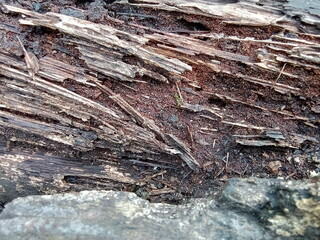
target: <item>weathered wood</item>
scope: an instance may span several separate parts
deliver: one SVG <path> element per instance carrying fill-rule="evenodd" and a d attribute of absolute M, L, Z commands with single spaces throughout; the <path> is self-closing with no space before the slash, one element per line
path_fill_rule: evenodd
<path fill-rule="evenodd" d="M 0 189 L 0 210 L 6 202 L 9 202 L 18 196 L 26 196 L 32 194 L 42 194 L 46 193 L 78 191 L 90 188 L 111 188 L 117 184 L 138 185 L 146 184 L 142 177 L 132 176 L 115 163 L 104 161 L 104 165 L 93 165 L 89 162 L 80 161 L 76 158 L 71 159 L 45 155 L 32 154 L 25 152 L 10 151 L 0 145 L 0 168 L 1 172 Z M 82 184 L 76 184 L 76 182 L 82 182 Z"/>
<path fill-rule="evenodd" d="M 42 15 L 29 11 L 7 5 L 4 6 L 9 10 L 22 13 L 37 19 L 34 20 L 30 19 L 19 21 L 23 24 L 34 25 L 40 25 L 59 30 L 74 36 L 92 41 L 97 44 L 108 47 L 110 49 L 114 48 L 116 49 L 121 48 L 130 54 L 135 55 L 148 63 L 164 69 L 173 74 L 178 74 L 184 71 L 192 69 L 188 65 L 178 60 L 168 58 L 140 47 L 140 44 L 146 41 L 124 32 L 119 31 L 111 27 L 96 24 L 63 15 L 53 13 Z M 91 58 L 93 59 L 92 63 L 94 64 L 93 69 L 106 75 L 111 76 L 116 79 L 126 80 L 123 74 L 125 69 L 129 69 L 123 62 L 115 65 L 110 60 L 105 58 L 105 54 L 99 56 L 95 48 L 90 51 L 84 50 L 84 47 L 79 47 L 80 52 L 82 53 L 89 67 L 92 67 L 89 60 Z M 194 164 L 199 166 L 199 163 L 190 155 L 190 151 L 174 137 L 170 136 L 165 137 L 155 125 L 148 120 L 147 122 L 140 114 L 138 124 L 148 126 L 152 131 L 165 142 L 173 144 L 171 151 L 169 147 L 164 147 L 164 152 L 181 155 L 182 157 L 192 169 L 195 169 Z M 115 96 L 111 97 L 128 113 L 136 120 L 139 113 L 121 98 Z M 108 73 L 103 70 L 103 66 L 109 66 L 111 69 L 121 71 L 121 76 L 116 73 Z M 115 132 L 114 137 L 118 138 L 122 144 L 128 141 L 125 136 L 117 135 L 115 129 L 112 129 L 111 132 Z M 140 147 L 128 146 L 132 147 L 131 151 L 136 151 L 133 149 L 143 149 L 148 152 L 147 147 L 149 144 L 147 140 Z M 116 36 L 125 36 L 132 40 L 132 42 L 122 40 Z M 135 134 L 141 135 L 142 129 L 139 129 Z M 51 71 L 45 68 L 47 72 L 44 76 L 49 75 Z M 44 131 L 42 136 L 51 136 Z M 135 77 L 136 73 L 130 74 L 132 79 Z M 87 115 L 87 119 L 91 117 L 98 119 L 97 117 Z M 107 54 L 114 57 L 120 54 Z M 74 94 L 64 89 L 62 90 L 70 94 Z M 147 74 L 151 71 L 141 70 Z M 67 143 L 66 140 L 58 139 L 62 142 Z M 42 80 L 42 82 L 45 86 L 48 83 Z M 74 98 L 82 98 L 78 95 L 75 95 Z M 42 79 L 37 79 L 37 85 Z M 152 154 L 158 151 L 151 150 Z M 106 121 L 109 126 L 110 119 Z M 111 130 L 103 129 L 109 133 Z M 105 61 L 99 64 L 99 60 Z M 155 72 L 152 76 L 158 76 Z M 57 87 L 58 91 L 63 89 Z M 68 114 L 68 111 L 64 110 L 63 111 Z M 102 132 L 101 136 L 106 136 Z M 72 146 L 72 141 L 68 143 Z M 73 114 L 76 118 L 80 117 Z M 99 105 L 93 103 L 96 107 Z M 160 146 L 162 143 L 156 143 Z M 132 137 L 131 141 L 136 138 Z M 127 125 L 123 122 L 123 126 Z M 106 109 L 107 112 L 111 110 Z M 171 140 L 166 141 L 167 138 Z M 13 76 L 9 74 L 8 76 Z"/>
<path fill-rule="evenodd" d="M 263 134 L 259 135 L 251 136 L 253 135 L 234 135 L 235 139 L 236 137 L 236 142 L 242 145 L 249 146 L 261 147 L 268 146 L 272 146 L 290 148 L 297 149 L 295 148 L 300 148 L 302 144 L 306 141 L 308 141 L 312 142 L 316 144 L 320 142 L 315 138 L 302 135 L 298 134 L 292 134 L 286 137 L 284 137 L 280 131 L 276 129 L 270 129 L 272 130 L 266 129 Z M 253 127 L 251 126 L 244 126 L 244 125 L 241 127 Z"/>
<path fill-rule="evenodd" d="M 143 68 L 140 69 L 124 63 L 121 59 L 126 55 L 130 55 L 135 56 L 143 61 L 147 64 L 158 67 L 173 74 L 180 74 L 193 68 L 177 59 L 171 59 L 142 47 L 142 44 L 146 43 L 148 39 L 130 34 L 105 25 L 91 23 L 91 22 L 60 14 L 52 13 L 48 13 L 43 15 L 8 5 L 3 5 L 10 11 L 21 13 L 34 18 L 28 19 L 21 19 L 20 23 L 25 25 L 42 26 L 61 31 L 81 39 L 85 39 L 93 43 L 83 43 L 84 47 L 80 45 L 79 49 L 88 65 L 95 70 L 104 74 L 123 81 L 134 79 L 136 73 L 150 75 L 151 73 Z M 108 48 L 106 49 L 100 48 L 101 52 L 96 49 L 99 45 Z M 161 76 L 162 80 L 165 81 L 165 77 Z M 155 77 L 161 75 L 154 73 Z"/>
<path fill-rule="evenodd" d="M 136 1 L 121 1 L 125 4 L 128 2 L 132 5 L 141 7 L 159 9 L 167 11 L 179 12 L 183 13 L 192 14 L 214 18 L 220 18 L 225 22 L 231 24 L 250 26 L 279 26 L 292 31 L 298 31 L 297 26 L 292 18 L 294 16 L 301 18 L 302 22 L 314 26 L 319 29 L 320 17 L 320 10 L 316 3 L 313 3 L 314 6 L 310 6 L 311 11 L 302 11 L 289 1 L 280 1 L 243 0 L 234 1 L 212 0 L 195 0 L 191 1 L 185 0 L 177 0 L 173 2 L 168 0 L 134 0 Z M 287 15 L 282 15 L 284 11 Z"/>
<path fill-rule="evenodd" d="M 319 18 L 303 12 L 304 23 L 308 23 L 308 27 L 301 33 L 299 23 L 289 16 L 283 14 L 284 9 L 295 15 L 282 1 L 268 1 L 246 0 L 224 2 L 219 0 L 212 1 L 198 0 L 193 1 L 181 0 L 174 1 L 160 0 L 120 1 L 126 6 L 177 12 L 181 14 L 182 19 L 189 15 L 218 20 L 229 26 L 274 27 L 280 30 L 270 35 L 270 39 L 261 40 L 250 36 L 243 38 L 226 34 L 216 34 L 206 31 L 187 31 L 180 35 L 178 31 L 168 32 L 136 24 L 128 23 L 129 28 L 140 30 L 140 34 L 118 30 L 113 24 L 127 24 L 119 19 L 107 17 L 111 24 L 100 24 L 57 13 L 50 12 L 43 14 L 10 5 L 0 5 L 4 12 L 21 14 L 20 22 L 24 27 L 33 26 L 53 29 L 64 34 L 62 40 L 77 52 L 76 57 L 82 60 L 82 64 L 76 66 L 50 56 L 39 57 L 39 69 L 34 70 L 15 53 L 0 50 L 0 136 L 6 137 L 7 129 L 17 131 L 16 136 L 1 141 L 8 146 L 0 148 L 0 171 L 4 171 L 7 181 L 15 181 L 13 173 L 17 173 L 19 183 L 26 182 L 26 186 L 33 186 L 36 191 L 43 191 L 43 185 L 55 191 L 77 190 L 77 187 L 64 181 L 69 177 L 85 178 L 96 184 L 106 185 L 118 182 L 122 184 L 141 185 L 145 179 L 125 173 L 122 165 L 123 161 L 141 166 L 150 166 L 154 168 L 177 169 L 171 158 L 183 161 L 194 171 L 209 166 L 195 156 L 195 134 L 188 125 L 185 130 L 188 139 L 184 141 L 156 124 L 156 119 L 150 119 L 132 105 L 126 97 L 115 93 L 106 85 L 108 80 L 121 84 L 140 82 L 149 83 L 146 79 L 152 79 L 166 86 L 177 87 L 176 107 L 183 112 L 187 111 L 221 125 L 248 130 L 248 135 L 233 135 L 234 141 L 242 146 L 299 148 L 307 141 L 318 144 L 318 140 L 313 137 L 296 134 L 294 129 L 282 136 L 281 127 L 265 126 L 260 123 L 250 123 L 250 119 L 243 120 L 239 117 L 225 111 L 224 107 L 213 107 L 202 102 L 197 104 L 183 97 L 187 93 L 179 87 L 182 81 L 197 90 L 201 89 L 201 84 L 188 76 L 195 69 L 210 69 L 213 85 L 215 74 L 228 77 L 231 81 L 248 83 L 258 88 L 268 89 L 271 93 L 303 99 L 310 98 L 313 102 L 307 110 L 314 113 L 319 113 L 320 98 L 311 89 L 312 85 L 291 69 L 295 67 L 308 71 L 319 71 L 320 55 L 319 35 L 316 34 Z M 257 110 L 267 115 L 272 114 L 302 123 L 317 129 L 320 122 L 319 118 L 306 116 L 302 113 L 248 100 L 246 96 L 229 95 L 219 91 L 214 92 L 204 91 L 200 93 L 191 89 L 187 94 L 200 95 L 216 99 L 223 103 L 236 104 Z M 37 147 L 46 147 L 46 140 L 55 145 L 68 147 L 81 153 L 102 149 L 106 156 L 96 165 L 91 165 L 82 159 L 75 158 L 71 159 L 10 152 L 10 145 L 15 143 L 28 144 Z M 216 41 L 230 41 L 243 44 L 258 44 L 259 48 L 255 54 L 241 53 L 220 49 L 211 42 Z M 69 80 L 90 90 L 85 96 L 69 89 L 65 85 Z M 219 126 L 199 126 L 196 133 L 211 135 L 220 131 Z M 174 192 L 174 188 L 167 183 L 167 187 L 161 190 L 153 189 L 150 194 L 155 195 Z M 0 24 L 0 28 L 16 35 L 22 34 L 17 30 Z M 232 169 L 227 165 L 214 174 L 217 178 L 223 172 Z M 165 163 L 159 158 L 163 155 L 170 158 Z M 263 79 L 267 74 L 273 74 L 274 78 Z M 21 35 L 21 45 L 26 47 L 25 40 Z M 281 77 L 285 77 L 286 83 L 278 82 Z M 30 138 L 18 135 L 22 133 L 36 138 Z M 136 92 L 140 90 L 127 85 Z M 107 101 L 98 100 L 99 95 Z M 208 144 L 215 147 L 215 141 Z M 133 61 L 125 61 L 128 57 Z M 25 57 L 27 51 L 23 49 Z"/>
<path fill-rule="evenodd" d="M 237 1 L 237 3 L 229 3 L 225 4 L 224 1 L 220 1 L 218 0 L 214 1 L 198 0 L 194 1 L 182 0 L 178 0 L 174 2 L 167 0 L 135 0 L 132 5 L 136 5 L 142 7 L 155 8 L 164 10 L 169 11 L 173 11 L 186 13 L 200 15 L 217 18 L 220 18 L 229 23 L 253 26 L 263 26 L 267 25 L 276 24 L 281 16 L 279 12 L 270 8 L 263 7 L 253 4 L 258 1 Z"/>
<path fill-rule="evenodd" d="M 5 111 L 1 111 L 1 125 L 7 127 L 13 128 L 41 136 L 45 138 L 69 145 L 79 150 L 84 151 L 92 150 L 96 147 L 110 148 L 121 153 L 124 146 L 126 150 L 134 152 L 148 152 L 154 154 L 159 153 L 180 154 L 180 150 L 175 150 L 155 139 L 154 134 L 143 127 L 151 125 L 153 130 L 157 127 L 153 124 L 147 124 L 147 120 L 140 116 L 140 123 L 141 127 L 127 121 L 125 116 L 120 112 L 116 112 L 97 103 L 51 83 L 37 76 L 36 81 L 30 80 L 24 72 L 11 68 L 6 65 L 0 64 L 0 68 L 5 76 L 15 78 L 16 82 L 3 79 L 1 92 L 2 106 L 4 108 L 22 112 L 48 119 L 59 121 L 59 124 L 50 124 L 32 119 L 32 118 L 15 116 Z M 91 117 L 101 124 L 97 127 L 89 127 L 85 124 Z M 121 104 L 119 96 L 117 101 L 128 110 L 130 107 L 123 99 Z M 76 117 L 78 121 L 71 120 L 68 116 Z M 159 129 L 156 131 L 158 136 L 162 135 Z M 138 116 L 135 110 L 131 108 L 132 112 L 136 113 L 134 116 Z M 34 101 L 30 105 L 30 97 Z M 53 113 L 50 109 L 56 109 Z M 18 62 L 17 66 L 23 65 Z M 48 72 L 42 75 L 48 75 Z M 85 112 L 83 109 L 89 109 Z M 62 112 L 67 115 L 61 115 Z M 114 101 L 116 96 L 113 96 Z"/>

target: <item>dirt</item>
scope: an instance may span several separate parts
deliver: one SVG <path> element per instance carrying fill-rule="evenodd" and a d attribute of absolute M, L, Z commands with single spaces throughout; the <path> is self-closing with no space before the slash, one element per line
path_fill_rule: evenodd
<path fill-rule="evenodd" d="M 240 178 L 253 177 L 295 179 L 310 178 L 310 171 L 320 171 L 312 159 L 317 155 L 320 159 L 319 124 L 309 126 L 296 119 L 291 119 L 275 112 L 268 112 L 240 103 L 218 98 L 213 93 L 221 94 L 266 108 L 286 110 L 309 119 L 318 119 L 320 114 L 310 111 L 320 93 L 319 71 L 286 66 L 287 71 L 302 78 L 296 79 L 281 75 L 277 82 L 301 88 L 307 97 L 303 98 L 290 94 L 277 93 L 271 89 L 252 84 L 237 77 L 221 73 L 217 73 L 208 67 L 192 64 L 193 70 L 184 74 L 185 77 L 197 83 L 198 87 L 193 87 L 186 82 L 162 84 L 152 79 L 143 78 L 137 79 L 146 82 L 121 83 L 109 80 L 104 83 L 125 99 L 143 115 L 153 120 L 163 131 L 175 135 L 191 148 L 193 156 L 201 163 L 201 169 L 195 172 L 191 170 L 180 159 L 166 156 L 159 157 L 159 166 L 152 166 L 116 159 L 123 167 L 123 171 L 140 175 L 156 174 L 165 170 L 164 174 L 152 178 L 146 186 L 138 187 L 131 185 L 113 183 L 112 187 L 96 186 L 98 188 L 132 191 L 153 202 L 161 202 L 178 203 L 192 197 L 203 197 L 219 190 L 229 178 L 240 177 Z M 37 1 L 32 4 L 28 1 L 19 1 L 23 7 L 44 13 L 49 11 L 66 13 L 98 23 L 111 24 L 116 28 L 138 34 L 149 33 L 131 26 L 127 23 L 142 25 L 154 29 L 186 35 L 206 32 L 241 37 L 253 37 L 260 40 L 269 39 L 272 34 L 282 31 L 279 27 L 246 27 L 227 24 L 218 19 L 138 8 L 131 7 L 106 1 L 103 8 L 98 0 L 93 4 L 89 1 Z M 24 40 L 26 47 L 40 58 L 46 56 L 78 66 L 85 66 L 84 62 L 80 60 L 78 51 L 71 45 L 65 44 L 63 34 L 42 28 L 23 27 L 18 22 L 19 16 L 0 13 L 1 21 L 0 30 L 0 49 L 7 49 L 12 53 L 22 57 L 22 50 L 12 43 L 17 32 L 21 33 L 20 38 Z M 205 113 L 193 113 L 180 107 L 178 93 L 179 89 L 184 102 L 216 108 L 226 116 L 225 120 L 236 122 L 245 121 L 253 125 L 272 128 L 279 127 L 284 137 L 294 133 L 316 138 L 318 143 L 307 141 L 298 148 L 276 147 L 258 147 L 242 146 L 235 141 L 234 135 L 259 135 L 264 131 L 228 125 L 222 122 L 220 118 L 208 118 Z M 27 150 L 34 153 L 41 153 L 45 152 L 68 157 L 78 157 L 93 164 L 101 164 L 99 159 L 103 158 L 104 152 L 98 149 L 91 152 L 79 152 L 50 142 L 41 149 L 36 149 L 31 145 L 12 144 L 10 148 Z M 260 43 L 229 40 L 209 40 L 199 38 L 203 41 L 220 50 L 241 54 L 256 59 Z M 214 59 L 221 61 L 222 68 L 236 74 L 240 73 L 267 80 L 277 79 L 278 74 L 260 70 L 234 61 L 216 58 Z M 83 86 L 71 81 L 65 81 L 61 86 L 120 111 L 100 90 Z M 90 179 L 69 177 L 64 180 L 77 184 L 88 184 L 92 190 L 96 185 L 90 183 Z M 165 185 L 176 191 L 173 193 L 150 196 L 151 190 L 163 188 Z M 207 62 L 212 61 L 211 57 L 199 55 L 194 58 Z M 21 134 L 9 129 L 4 135 L 8 137 Z M 118 24 L 108 22 L 108 16 L 120 20 Z M 320 42 L 319 38 L 305 37 L 305 39 Z M 126 59 L 126 61 L 135 63 L 136 59 Z"/>

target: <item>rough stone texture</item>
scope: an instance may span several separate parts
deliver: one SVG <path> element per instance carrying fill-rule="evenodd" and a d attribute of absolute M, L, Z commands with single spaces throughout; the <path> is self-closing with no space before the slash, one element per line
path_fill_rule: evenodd
<path fill-rule="evenodd" d="M 308 181 L 285 181 L 274 179 L 261 179 L 253 178 L 251 179 L 231 179 L 223 191 L 218 201 L 222 207 L 226 210 L 234 209 L 237 213 L 247 214 L 251 216 L 256 216 L 256 220 L 269 231 L 280 238 L 289 239 L 319 239 L 320 235 L 320 178 L 315 178 Z"/>
<path fill-rule="evenodd" d="M 0 216 L 0 233 L 1 239 L 110 239 L 319 239 L 320 235 L 320 184 L 319 180 L 301 181 L 288 181 L 259 179 L 253 178 L 251 179 L 231 179 L 216 201 L 211 199 L 198 199 L 186 205 L 177 206 L 164 204 L 152 204 L 139 198 L 132 193 L 105 191 L 84 191 L 79 193 L 61 194 L 49 196 L 31 196 L 24 198 L 19 198 L 8 204 Z"/>

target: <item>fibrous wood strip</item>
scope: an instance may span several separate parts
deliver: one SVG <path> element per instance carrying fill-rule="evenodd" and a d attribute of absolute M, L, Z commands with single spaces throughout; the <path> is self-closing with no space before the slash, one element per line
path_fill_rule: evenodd
<path fill-rule="evenodd" d="M 277 92 L 284 93 L 298 93 L 300 89 L 287 85 L 269 81 L 253 77 L 252 77 L 238 73 L 236 76 L 241 78 L 247 81 L 264 86 L 270 87 L 274 88 Z"/>
<path fill-rule="evenodd" d="M 22 117 L 8 113 L 9 112 L 0 111 L 0 125 L 7 128 L 12 128 L 37 135 L 42 136 L 53 141 L 65 144 L 73 147 L 78 150 L 82 151 L 86 151 L 94 149 L 93 143 L 97 138 L 97 134 L 92 131 L 84 131 L 77 128 L 68 127 L 58 124 L 51 124 Z"/>
<path fill-rule="evenodd" d="M 278 62 L 287 63 L 288 63 L 294 66 L 301 66 L 307 69 L 316 69 L 320 70 L 320 66 L 308 64 L 306 64 L 301 61 L 293 60 L 288 58 L 284 56 L 278 55 L 273 55 L 276 59 Z"/>
<path fill-rule="evenodd" d="M 244 25 L 257 26 L 263 26 L 268 25 L 275 24 L 278 19 L 282 16 L 280 12 L 275 10 L 270 7 L 264 7 L 254 4 L 258 1 L 236 1 L 236 3 L 233 3 L 221 1 L 214 1 L 196 0 L 192 1 L 184 0 L 178 0 L 174 1 L 166 0 L 136 0 L 130 5 L 136 5 L 136 6 L 160 9 L 168 11 L 173 11 L 186 13 L 200 15 L 217 18 L 220 18 L 231 23 L 233 22 Z"/>
<path fill-rule="evenodd" d="M 39 14 L 19 8 L 7 5 L 3 5 L 9 10 L 13 12 L 22 13 L 32 18 L 29 18 L 20 20 L 21 24 L 36 26 L 42 26 L 58 30 L 62 32 L 76 37 L 81 39 L 85 39 L 110 49 L 114 49 L 119 52 L 134 56 L 141 60 L 147 64 L 157 67 L 173 74 L 180 74 L 186 71 L 192 70 L 191 66 L 175 58 L 168 58 L 151 50 L 142 47 L 142 44 L 148 41 L 146 38 L 130 34 L 116 29 L 110 26 L 98 24 L 68 16 L 60 14 L 54 13 Z M 116 71 L 121 73 L 122 65 L 115 64 L 114 67 L 120 68 Z"/>
<path fill-rule="evenodd" d="M 111 49 L 105 49 L 101 48 L 97 52 L 97 47 L 88 43 L 84 44 L 82 41 L 78 41 L 79 45 L 78 48 L 81 54 L 81 58 L 85 61 L 89 68 L 112 78 L 113 79 L 121 81 L 127 81 L 131 82 L 135 80 L 136 77 L 148 76 L 158 81 L 168 83 L 168 79 L 164 76 L 158 73 L 148 70 L 145 68 L 135 65 L 128 64 L 122 61 L 122 59 L 125 55 Z"/>
<path fill-rule="evenodd" d="M 40 60 L 40 66 L 41 68 L 38 74 L 38 75 L 42 77 L 47 78 L 52 81 L 61 82 L 62 82 L 67 79 L 72 79 L 78 82 L 87 85 L 92 86 L 94 85 L 89 83 L 90 79 L 92 79 L 92 76 L 85 74 L 82 68 L 66 64 L 58 60 L 49 57 L 45 57 L 38 60 Z"/>
<path fill-rule="evenodd" d="M 273 41 L 274 39 L 286 41 L 288 43 L 292 46 L 293 44 L 297 44 L 304 46 L 314 46 L 319 48 L 320 45 L 317 43 L 309 41 L 304 39 L 300 39 L 296 37 L 287 37 L 282 33 L 271 36 Z"/>
<path fill-rule="evenodd" d="M 182 52 L 188 55 L 202 54 L 211 56 L 215 57 L 219 57 L 224 59 L 236 61 L 240 61 L 246 63 L 250 63 L 254 61 L 248 56 L 233 53 L 216 49 L 211 46 L 205 42 L 195 39 L 174 34 L 168 34 L 164 35 L 156 34 L 155 34 L 145 36 L 150 39 L 159 43 L 161 47 L 165 43 L 170 45 L 174 45 L 177 49 L 177 52 Z"/>
<path fill-rule="evenodd" d="M 320 12 L 317 1 L 311 1 L 309 7 L 297 0 L 288 0 L 284 1 L 280 0 L 241 0 L 235 1 L 213 0 L 195 0 L 191 1 L 185 0 L 178 0 L 174 1 L 166 0 L 138 0 L 130 1 L 126 0 L 121 2 L 123 3 L 141 7 L 159 9 L 167 11 L 180 12 L 187 14 L 192 14 L 215 18 L 219 18 L 223 21 L 230 24 L 253 26 L 265 26 L 270 25 L 279 26 L 291 31 L 297 32 L 299 23 L 303 22 L 306 27 L 304 31 L 311 33 L 319 32 Z M 299 19 L 296 23 L 294 19 Z M 309 26 L 314 26 L 313 28 L 309 28 Z"/>
<path fill-rule="evenodd" d="M 37 77 L 35 81 L 29 79 L 27 74 L 16 69 L 0 64 L 0 73 L 7 77 L 15 79 L 15 81 L 2 77 L 0 83 L 1 87 L 0 91 L 1 109 L 7 109 L 29 115 L 29 117 L 15 117 L 8 112 L 2 111 L 2 118 L 1 125 L 35 134 L 54 141 L 72 146 L 76 149 L 83 151 L 92 150 L 97 146 L 121 152 L 125 150 L 135 152 L 160 153 L 166 151 L 169 147 L 155 139 L 154 134 L 145 129 L 127 121 L 127 117 L 120 112 L 116 113 L 110 109 L 70 91 Z M 53 120 L 58 123 L 48 124 L 43 121 L 37 121 L 33 119 L 35 116 L 44 119 Z M 98 123 L 98 127 L 90 127 L 85 123 L 91 119 Z M 74 132 L 76 127 L 79 132 Z M 72 118 L 78 118 L 77 122 Z M 90 141 L 83 144 L 81 144 L 86 141 Z"/>
<path fill-rule="evenodd" d="M 127 116 L 120 112 L 116 112 L 104 106 L 45 80 L 37 76 L 31 80 L 25 72 L 17 68 L 17 66 L 24 67 L 19 61 L 12 58 L 11 66 L 0 63 L 0 71 L 5 77 L 1 79 L 0 84 L 2 87 L 0 91 L 1 108 L 30 115 L 27 117 L 20 117 L 9 113 L 5 111 L 1 111 L 0 118 L 0 126 L 11 128 L 46 138 L 56 142 L 70 146 L 79 151 L 87 151 L 92 150 L 97 147 L 104 148 L 118 152 L 120 157 L 124 152 L 156 154 L 163 153 L 180 156 L 193 170 L 201 165 L 192 157 L 189 149 L 181 142 L 173 137 L 168 138 L 152 121 L 144 117 L 127 103 L 124 99 L 119 96 L 113 94 L 111 90 L 107 91 L 113 101 L 115 101 L 129 116 L 133 117 L 134 122 L 129 122 Z M 46 77 L 50 79 L 58 75 L 62 75 L 68 68 L 64 63 L 61 68 L 55 67 L 53 73 L 53 77 L 49 76 L 52 71 L 47 71 Z M 85 82 L 85 83 L 96 86 L 97 85 L 103 90 L 107 88 L 90 78 L 91 83 Z M 90 127 L 86 124 L 90 119 L 94 120 L 99 125 L 96 127 Z M 50 122 L 34 120 L 35 116 Z M 59 123 L 51 123 L 52 119 Z M 70 66 L 71 72 L 74 67 Z M 85 72 L 80 68 L 81 72 Z M 77 118 L 76 122 L 73 118 Z M 157 140 L 156 136 L 161 140 Z"/>
<path fill-rule="evenodd" d="M 116 183 L 140 185 L 142 177 L 136 176 L 132 176 L 120 167 L 110 162 L 104 162 L 104 165 L 93 165 L 89 162 L 84 161 L 76 158 L 71 159 L 47 155 L 31 154 L 25 152 L 15 151 L 9 151 L 0 145 L 0 167 L 2 184 L 2 190 L 0 193 L 1 200 L 11 201 L 13 196 L 22 196 L 26 194 L 50 194 L 58 192 L 86 190 L 99 187 L 112 186 Z M 75 180 L 86 184 L 78 184 L 74 183 Z M 4 203 L 0 202 L 1 206 Z"/>
<path fill-rule="evenodd" d="M 316 138 L 299 134 L 293 133 L 290 134 L 286 137 L 284 137 L 280 131 L 276 129 L 272 129 L 274 130 L 267 130 L 261 135 L 255 135 L 257 136 L 249 135 L 234 135 L 235 138 L 237 143 L 243 145 L 248 146 L 263 147 L 272 146 L 290 148 L 301 148 L 301 144 L 302 144 L 306 141 L 313 142 L 311 143 L 318 144 L 319 142 Z"/>
<path fill-rule="evenodd" d="M 264 48 L 262 53 L 258 54 L 258 56 L 261 62 L 259 63 L 255 63 L 255 65 L 266 69 L 271 71 L 280 72 L 279 63 L 285 62 L 293 65 L 298 66 L 309 69 L 320 69 L 319 65 L 320 61 L 320 47 L 314 46 L 296 46 L 291 49 L 285 49 L 278 47 L 270 46 L 266 47 L 281 53 L 276 54 L 270 53 Z M 299 78 L 298 76 L 294 75 L 284 72 L 281 73 L 292 78 Z M 300 60 L 306 60 L 305 61 Z"/>
<path fill-rule="evenodd" d="M 156 135 L 160 139 L 173 149 L 167 151 L 173 151 L 173 153 L 178 154 L 187 164 L 190 168 L 195 170 L 198 167 L 200 167 L 200 165 L 196 159 L 192 156 L 191 151 L 185 144 L 174 136 L 170 134 L 166 134 L 162 132 L 158 126 L 154 122 L 154 121 L 143 116 L 119 95 L 115 95 L 110 89 L 96 82 L 97 86 L 102 90 L 111 95 L 110 98 L 114 100 L 122 109 L 132 117 L 132 119 L 140 125 L 148 129 Z"/>
<path fill-rule="evenodd" d="M 237 143 L 243 145 L 247 146 L 262 147 L 273 146 L 278 147 L 295 148 L 295 147 L 290 145 L 287 143 L 283 141 L 265 140 L 254 140 L 242 139 L 240 140 L 236 140 Z"/>
<path fill-rule="evenodd" d="M 272 112 L 278 114 L 288 117 L 289 117 L 292 119 L 294 119 L 308 122 L 312 122 L 316 123 L 318 121 L 312 121 L 308 118 L 307 117 L 299 116 L 287 111 L 283 110 L 272 109 L 265 107 L 257 105 L 247 102 L 244 100 L 243 100 L 232 98 L 230 96 L 214 93 L 209 93 L 211 94 L 219 99 L 223 100 L 224 101 L 228 101 L 245 105 L 258 109 L 262 111 L 268 112 Z"/>
<path fill-rule="evenodd" d="M 318 65 L 320 64 L 320 47 L 318 46 L 307 46 L 303 47 L 297 47 L 292 49 L 292 52 L 291 57 L 306 60 L 306 61 L 314 63 Z"/>

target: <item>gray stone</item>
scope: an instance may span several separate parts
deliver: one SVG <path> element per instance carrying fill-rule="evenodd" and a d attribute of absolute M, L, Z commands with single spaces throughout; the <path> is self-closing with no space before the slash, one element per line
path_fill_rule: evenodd
<path fill-rule="evenodd" d="M 102 0 L 96 0 L 92 2 L 91 2 L 88 9 L 88 19 L 91 21 L 95 21 L 101 19 L 102 19 L 107 15 L 107 11 L 105 7 L 103 7 L 107 4 L 106 1 Z"/>
<path fill-rule="evenodd" d="M 40 12 L 42 6 L 41 3 L 35 2 L 32 3 L 33 8 L 36 12 Z"/>
<path fill-rule="evenodd" d="M 301 21 L 307 24 L 313 25 L 320 29 L 320 23 L 319 19 L 320 15 L 320 7 L 319 0 L 287 0 L 287 1 L 284 5 L 284 11 L 288 16 L 293 17 L 299 17 Z"/>
<path fill-rule="evenodd" d="M 256 219 L 270 231 L 279 237 L 287 239 L 320 239 L 320 178 L 315 178 L 308 181 L 285 181 L 277 179 L 261 179 L 253 178 L 240 180 L 238 179 L 231 179 L 223 191 L 218 201 L 223 209 L 228 209 L 232 208 L 241 213 L 257 217 Z"/>
<path fill-rule="evenodd" d="M 150 203 L 138 197 L 133 193 L 106 191 L 86 191 L 75 193 L 40 196 L 31 196 L 24 198 L 19 198 L 8 204 L 0 216 L 0 233 L 1 239 L 119 239 L 273 239 L 318 239 L 320 223 L 320 184 L 318 180 L 302 181 L 290 181 L 259 179 L 254 178 L 250 179 L 231 179 L 217 199 L 198 199 L 184 205 L 174 205 Z"/>
<path fill-rule="evenodd" d="M 319 0 L 288 0 L 286 4 L 284 5 L 288 8 L 289 7 L 294 8 L 298 11 L 296 12 L 307 11 L 311 14 L 317 15 L 320 16 L 320 7 Z"/>
<path fill-rule="evenodd" d="M 60 10 L 60 13 L 63 14 L 74 17 L 82 19 L 85 19 L 86 18 L 84 13 L 81 10 L 69 8 L 64 8 Z"/>

